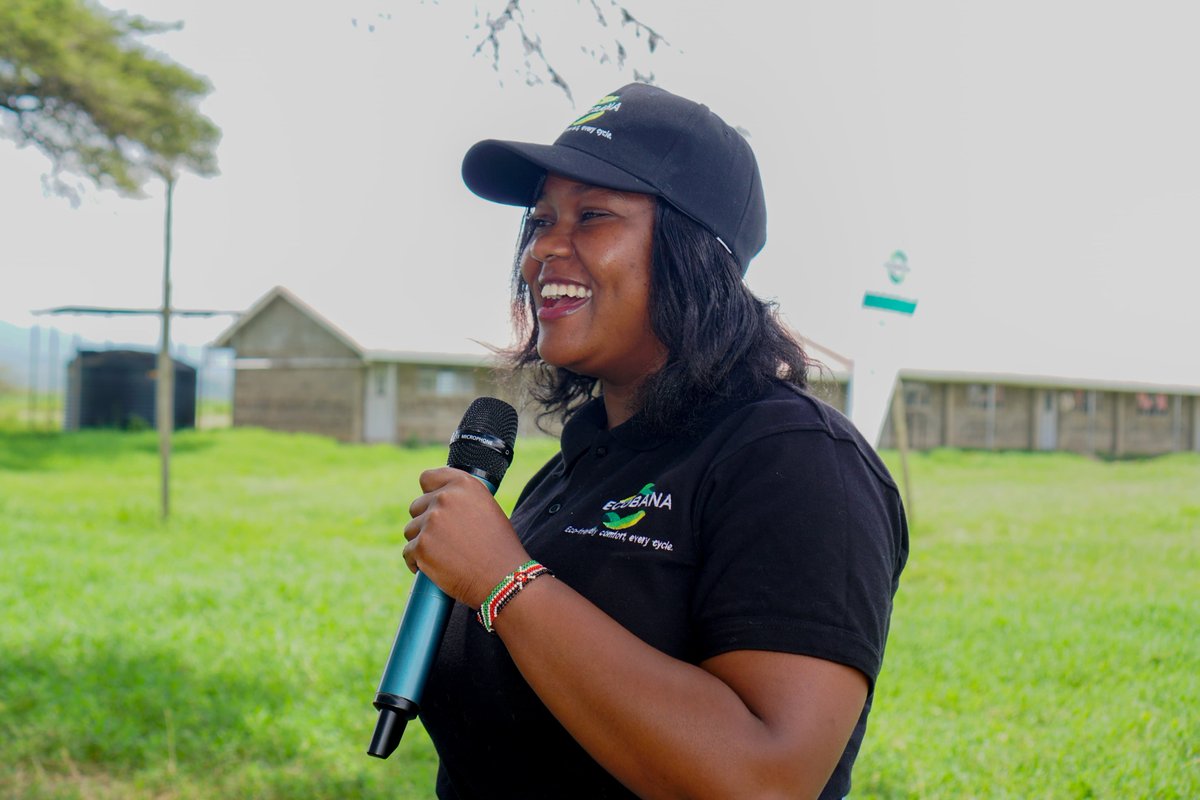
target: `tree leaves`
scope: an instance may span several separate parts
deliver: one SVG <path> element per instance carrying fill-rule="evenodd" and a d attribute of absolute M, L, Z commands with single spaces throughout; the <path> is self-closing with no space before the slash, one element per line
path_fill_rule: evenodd
<path fill-rule="evenodd" d="M 213 122 L 198 112 L 197 104 L 210 90 L 209 82 L 143 45 L 139 37 L 174 29 L 179 26 L 107 11 L 83 0 L 0 0 L 0 136 L 40 149 L 52 162 L 51 188 L 70 197 L 76 193 L 61 176 L 69 172 L 126 195 L 138 195 L 147 179 L 154 176 L 172 180 L 181 169 L 208 176 L 217 173 L 215 148 L 221 134 Z"/>

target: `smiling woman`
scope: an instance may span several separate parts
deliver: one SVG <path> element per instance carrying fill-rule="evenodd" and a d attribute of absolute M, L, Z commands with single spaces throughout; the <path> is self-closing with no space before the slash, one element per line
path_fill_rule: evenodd
<path fill-rule="evenodd" d="M 887 636 L 893 595 L 907 555 L 907 528 L 896 487 L 877 456 L 843 417 L 805 392 L 806 356 L 766 304 L 751 293 L 741 278 L 765 240 L 765 206 L 757 165 L 747 142 L 706 107 L 653 87 L 633 83 L 605 97 L 549 146 L 488 140 L 472 147 L 463 163 L 464 180 L 477 195 L 528 208 L 514 267 L 515 367 L 532 371 L 543 412 L 565 420 L 560 451 L 529 481 L 508 520 L 478 480 L 451 468 L 426 471 L 406 528 L 405 561 L 457 600 L 422 701 L 421 717 L 439 753 L 438 797 L 844 797 L 863 734 Z"/>

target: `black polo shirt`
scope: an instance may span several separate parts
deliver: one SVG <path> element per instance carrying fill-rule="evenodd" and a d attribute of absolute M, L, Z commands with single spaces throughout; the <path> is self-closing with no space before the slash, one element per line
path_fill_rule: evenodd
<path fill-rule="evenodd" d="M 799 389 L 781 383 L 759 400 L 727 403 L 708 412 L 698 434 L 649 436 L 635 419 L 608 431 L 602 402 L 591 402 L 565 425 L 560 452 L 526 485 L 511 519 L 530 555 L 640 638 L 668 655 L 693 663 L 729 651 L 749 649 L 804 654 L 852 666 L 868 677 L 872 693 L 883 655 L 894 592 L 908 552 L 907 530 L 897 488 L 877 455 L 842 415 Z M 454 609 L 422 704 L 422 718 L 441 759 L 436 792 L 440 798 L 627 798 L 633 796 L 595 763 L 556 721 L 518 673 L 500 638 L 485 633 L 470 610 L 459 603 Z M 849 792 L 850 770 L 862 740 L 871 697 L 823 797 L 840 798 Z"/>

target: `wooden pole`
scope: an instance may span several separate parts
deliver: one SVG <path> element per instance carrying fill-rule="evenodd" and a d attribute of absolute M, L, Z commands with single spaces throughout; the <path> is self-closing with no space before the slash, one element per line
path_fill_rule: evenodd
<path fill-rule="evenodd" d="M 174 419 L 174 382 L 173 365 L 170 354 L 171 290 L 170 270 L 172 223 L 172 202 L 175 179 L 169 174 L 166 178 L 166 202 L 164 244 L 163 293 L 161 312 L 161 339 L 157 362 L 156 389 L 156 418 L 159 444 L 160 464 L 160 511 L 162 520 L 168 520 L 170 505 L 170 465 L 171 441 Z"/>
<path fill-rule="evenodd" d="M 58 356 L 59 342 L 58 328 L 51 327 L 49 335 L 49 360 L 47 372 L 48 395 L 47 404 L 49 420 L 48 425 L 50 430 L 54 430 L 59 423 L 58 418 L 59 405 L 58 400 L 58 373 L 60 368 Z"/>
<path fill-rule="evenodd" d="M 915 518 L 915 510 L 913 500 L 913 494 L 908 457 L 909 446 L 908 437 L 906 406 L 903 382 L 898 377 L 893 392 L 892 403 L 891 407 L 893 428 L 898 449 L 901 465 L 905 514 L 911 526 Z"/>
<path fill-rule="evenodd" d="M 38 377 L 40 361 L 40 328 L 37 324 L 30 328 L 29 394 L 28 399 L 27 424 L 30 429 L 36 429 L 37 425 L 38 403 Z"/>

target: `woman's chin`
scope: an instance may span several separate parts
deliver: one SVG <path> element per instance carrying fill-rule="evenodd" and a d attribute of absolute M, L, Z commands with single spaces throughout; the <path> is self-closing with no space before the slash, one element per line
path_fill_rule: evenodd
<path fill-rule="evenodd" d="M 543 362 L 553 367 L 567 369 L 575 372 L 579 372 L 572 365 L 576 363 L 574 359 L 570 357 L 570 354 L 567 349 L 547 342 L 539 341 L 538 346 L 538 354 Z"/>

